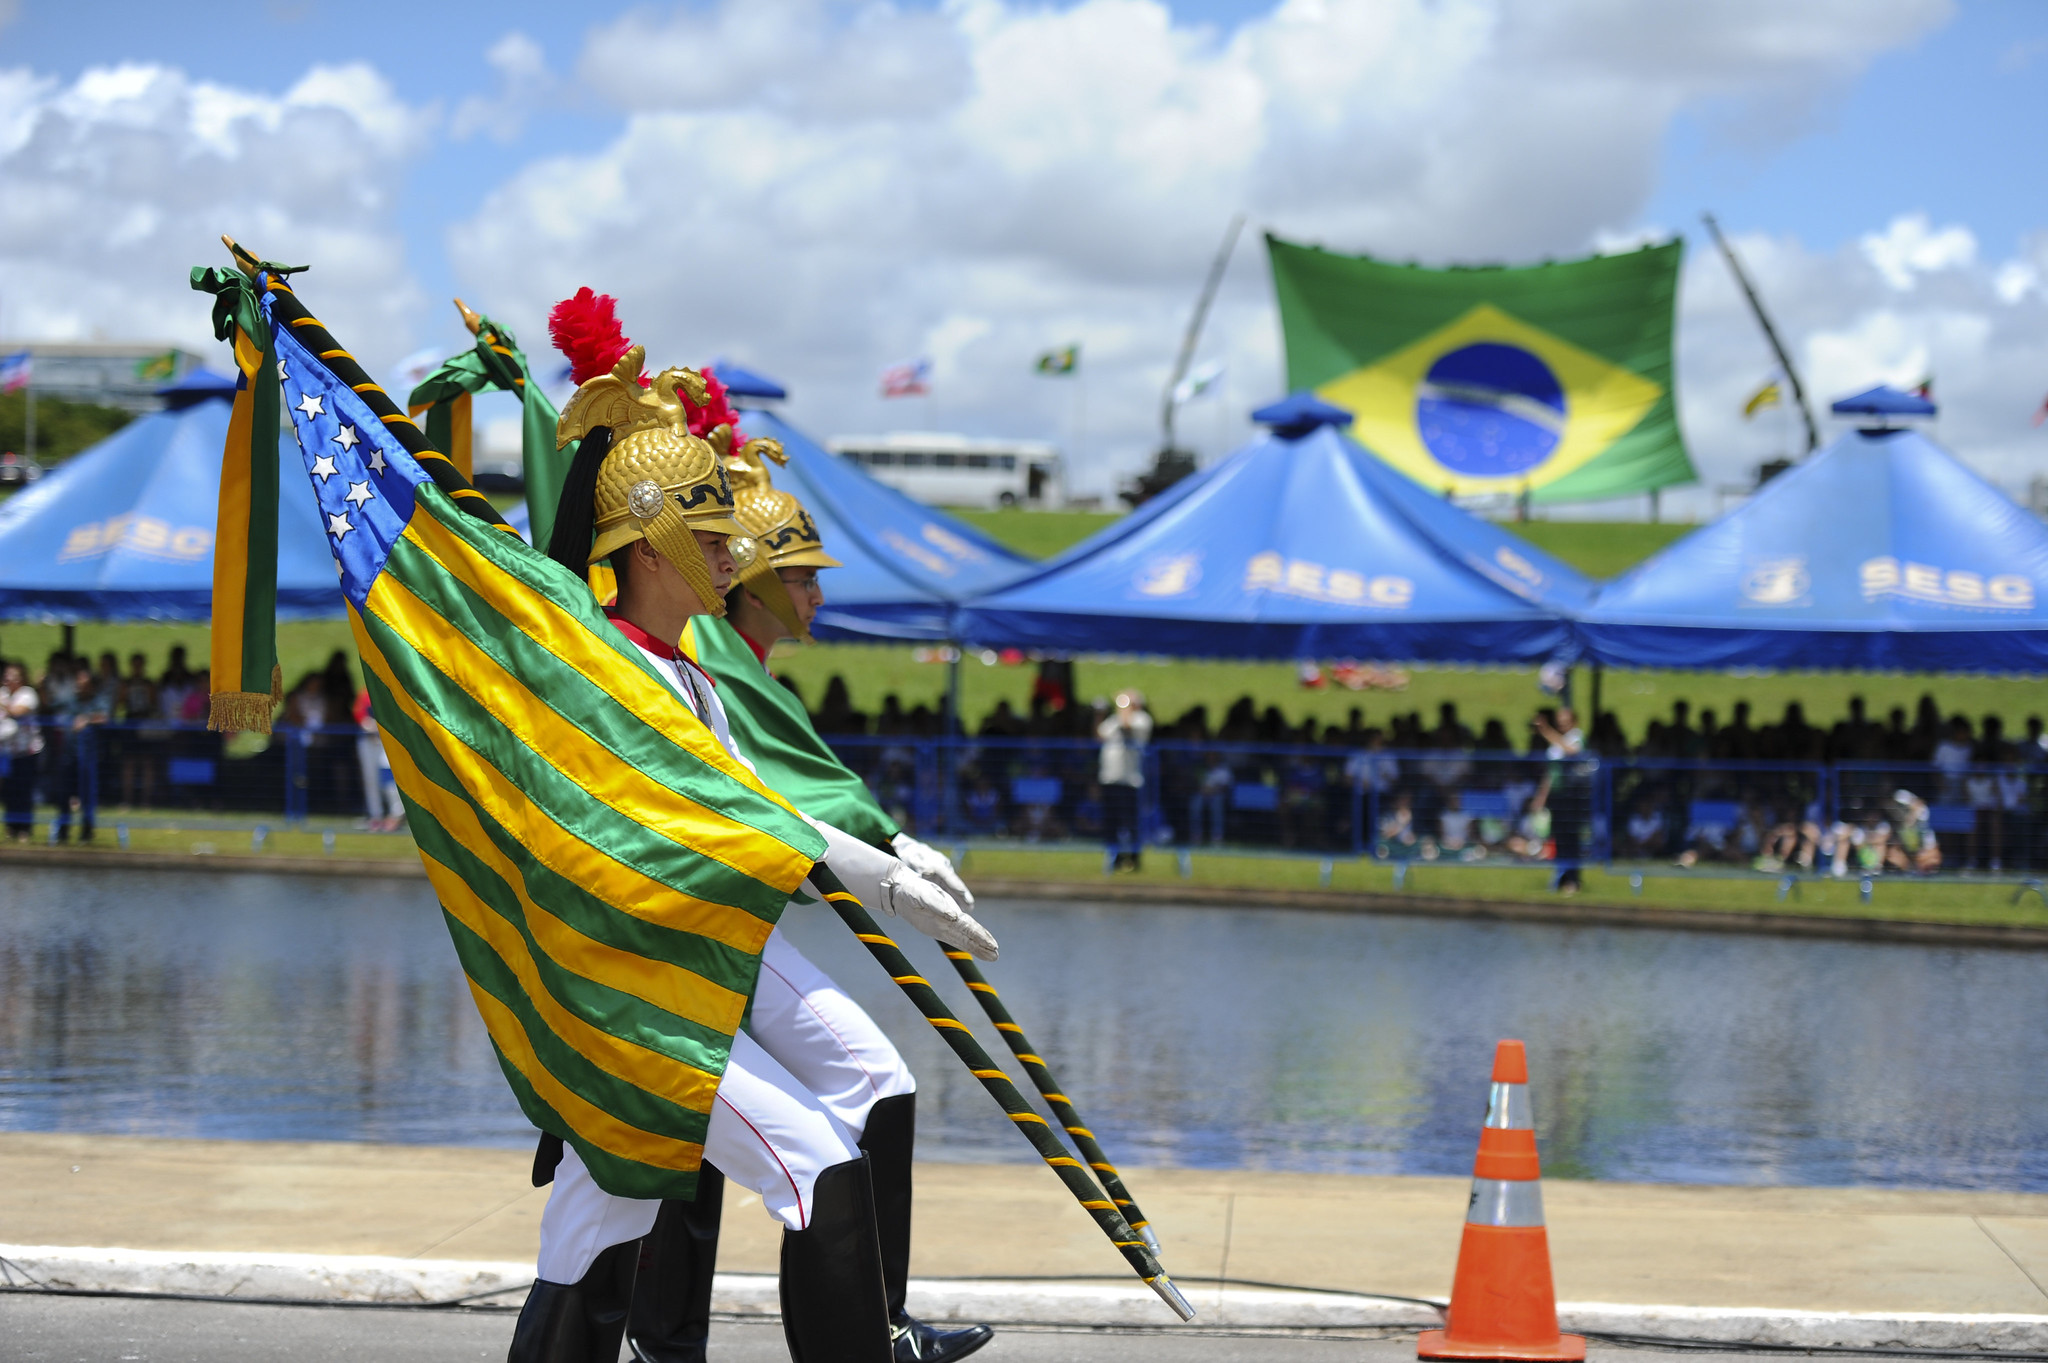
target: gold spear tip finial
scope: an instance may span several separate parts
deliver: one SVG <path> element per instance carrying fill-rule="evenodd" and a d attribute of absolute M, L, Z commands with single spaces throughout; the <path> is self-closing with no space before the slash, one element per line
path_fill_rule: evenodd
<path fill-rule="evenodd" d="M 482 320 L 480 316 L 466 305 L 458 296 L 453 301 L 470 333 L 474 336 L 479 333 Z"/>
<path fill-rule="evenodd" d="M 257 263 L 255 258 L 227 234 L 222 234 L 220 239 L 225 247 L 229 250 L 235 261 L 236 266 L 244 272 L 252 274 Z"/>

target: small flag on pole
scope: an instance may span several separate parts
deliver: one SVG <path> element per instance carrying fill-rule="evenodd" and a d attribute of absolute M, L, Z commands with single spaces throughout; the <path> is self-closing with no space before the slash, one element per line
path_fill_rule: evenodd
<path fill-rule="evenodd" d="M 1187 403 L 1209 391 L 1221 377 L 1225 370 L 1225 361 L 1216 360 L 1198 367 L 1183 378 L 1173 391 L 1173 401 L 1178 405 Z"/>
<path fill-rule="evenodd" d="M 1078 366 L 1079 345 L 1069 345 L 1061 348 L 1044 352 L 1036 359 L 1035 368 L 1038 373 L 1051 375 L 1067 375 L 1075 372 Z"/>
<path fill-rule="evenodd" d="M 137 362 L 135 372 L 136 379 L 143 382 L 168 382 L 177 376 L 179 352 L 174 348 L 158 354 L 145 357 Z"/>
<path fill-rule="evenodd" d="M 930 393 L 929 378 L 931 363 L 929 359 L 921 358 L 916 360 L 890 366 L 883 371 L 880 378 L 880 396 L 886 399 L 926 395 Z"/>
<path fill-rule="evenodd" d="M 2036 427 L 2041 426 L 2044 421 L 2048 421 L 2048 398 L 2044 398 L 2043 402 L 2033 416 L 2031 424 Z"/>
<path fill-rule="evenodd" d="M 33 356 L 31 351 L 24 350 L 15 354 L 0 358 L 0 393 L 10 393 L 20 391 L 28 386 L 32 378 Z"/>
<path fill-rule="evenodd" d="M 1746 419 L 1754 417 L 1756 413 L 1764 409 L 1780 405 L 1782 401 L 1782 392 L 1778 382 L 1774 380 L 1767 383 L 1751 396 L 1744 407 L 1743 413 Z"/>
<path fill-rule="evenodd" d="M 1932 389 L 1934 380 L 1931 375 L 1922 378 L 1917 384 L 1910 387 L 1908 391 L 1919 397 L 1932 401 L 1933 397 Z"/>

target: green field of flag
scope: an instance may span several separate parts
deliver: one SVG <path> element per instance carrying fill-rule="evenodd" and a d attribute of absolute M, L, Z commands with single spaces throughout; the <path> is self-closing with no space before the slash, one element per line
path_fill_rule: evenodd
<path fill-rule="evenodd" d="M 1458 495 L 1507 494 L 1542 502 L 1595 501 L 1697 480 L 1678 426 L 1673 385 L 1673 314 L 1682 244 L 1677 241 L 1622 254 L 1532 266 L 1434 269 L 1330 252 L 1267 237 L 1283 330 L 1289 390 L 1308 389 L 1354 414 L 1353 438 L 1425 486 Z"/>

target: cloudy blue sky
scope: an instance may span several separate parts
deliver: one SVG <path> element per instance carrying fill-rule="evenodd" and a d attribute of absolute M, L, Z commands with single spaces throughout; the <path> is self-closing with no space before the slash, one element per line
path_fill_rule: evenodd
<path fill-rule="evenodd" d="M 1946 442 L 2015 491 L 2048 465 L 2048 430 L 2028 423 L 2048 390 L 2048 201 L 2039 188 L 2048 104 L 2048 7 L 2026 0 L 1703 0 L 1681 7 L 1641 0 L 1445 0 L 869 4 L 771 0 L 642 7 L 249 0 L 197 5 L 0 0 L 0 334 L 205 340 L 204 307 L 182 280 L 225 230 L 273 258 L 315 263 L 304 292 L 374 368 L 461 336 L 448 296 L 459 292 L 543 348 L 547 305 L 584 282 L 619 295 L 628 330 L 665 363 L 733 356 L 789 383 L 795 420 L 820 435 L 920 425 L 1069 441 L 1079 487 L 1102 492 L 1148 457 L 1161 384 L 1205 263 L 1233 212 L 1289 238 L 1425 261 L 1529 261 L 1684 232 L 1691 242 L 1681 304 L 1681 417 L 1707 486 L 1736 483 L 1788 438 L 1782 423 L 1738 413 L 1771 362 L 1718 260 L 1698 246 L 1698 210 L 1711 207 L 1736 236 L 1820 394 L 1935 375 Z M 1194 443 L 1218 455 L 1244 435 L 1243 410 L 1279 390 L 1279 343 L 1262 252 L 1247 232 L 1202 349 L 1229 377 L 1184 419 Z M 874 386 L 882 366 L 921 354 L 935 361 L 931 399 L 884 404 Z M 1080 384 L 1033 377 L 1032 355 L 1071 340 L 1084 347 Z M 1707 489 L 1677 507 L 1712 510 Z"/>

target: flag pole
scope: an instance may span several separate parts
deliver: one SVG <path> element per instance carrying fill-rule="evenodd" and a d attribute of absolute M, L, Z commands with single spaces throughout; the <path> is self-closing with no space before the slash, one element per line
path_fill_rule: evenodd
<path fill-rule="evenodd" d="M 825 863 L 817 863 L 811 871 L 810 881 L 997 1102 L 1138 1274 L 1184 1322 L 1193 1318 L 1196 1312 L 1167 1274 L 1146 1242 L 1133 1230 L 1114 1202 L 1104 1197 L 1080 1163 L 1068 1154 L 1009 1078 L 980 1045 L 969 1028 L 953 1016 L 941 997 Z"/>
<path fill-rule="evenodd" d="M 1132 1228 L 1136 1230 L 1156 1256 L 1161 1250 L 1160 1242 L 1110 1160 L 1059 1085 L 1045 1060 L 1034 1051 L 1027 1037 L 969 953 L 948 947 L 944 953 L 1021 1064 L 1097 1176 Z"/>
<path fill-rule="evenodd" d="M 1799 375 L 1771 320 L 1765 310 L 1758 294 L 1731 245 L 1724 237 L 1713 214 L 1702 213 L 1703 220 L 1724 258 L 1788 380 L 1799 415 L 1804 423 L 1808 455 L 1819 447 L 1819 434 Z"/>
<path fill-rule="evenodd" d="M 492 526 L 514 533 L 485 496 L 475 488 L 447 454 L 434 449 L 422 430 L 335 340 L 300 301 L 282 277 L 266 272 L 265 265 L 225 234 L 220 239 L 230 251 L 238 268 L 252 279 L 262 278 L 275 315 L 291 328 L 302 344 L 319 356 L 335 376 L 355 391 L 400 445 L 416 459 L 438 487 L 464 511 Z"/>

